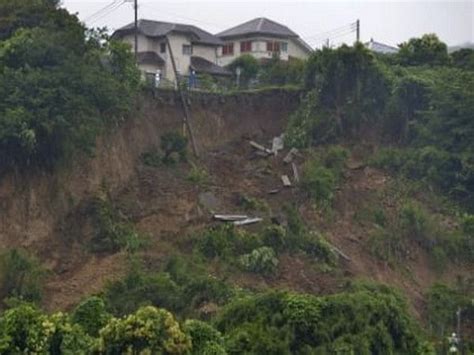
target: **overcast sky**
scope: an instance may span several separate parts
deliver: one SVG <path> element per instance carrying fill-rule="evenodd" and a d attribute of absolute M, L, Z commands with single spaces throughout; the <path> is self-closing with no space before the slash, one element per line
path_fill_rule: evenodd
<path fill-rule="evenodd" d="M 266 17 L 287 25 L 313 46 L 320 46 L 325 39 L 329 37 L 331 44 L 336 45 L 342 42 L 353 43 L 355 35 L 350 24 L 360 18 L 361 28 L 361 41 L 373 39 L 393 46 L 412 37 L 420 36 L 425 33 L 435 33 L 450 46 L 474 41 L 474 1 L 427 1 L 423 0 L 413 1 L 336 1 L 303 1 L 245 0 L 241 1 L 231 0 L 217 0 L 213 1 L 189 0 L 162 1 L 158 0 L 139 0 L 139 18 L 194 24 L 212 33 L 216 33 L 256 17 Z M 132 2 L 126 2 L 114 10 L 114 5 L 102 12 L 96 13 L 110 4 L 120 4 L 123 0 L 68 0 L 63 0 L 63 6 L 75 14 L 89 26 L 98 27 L 106 26 L 112 30 L 116 29 L 133 21 L 133 9 Z"/>

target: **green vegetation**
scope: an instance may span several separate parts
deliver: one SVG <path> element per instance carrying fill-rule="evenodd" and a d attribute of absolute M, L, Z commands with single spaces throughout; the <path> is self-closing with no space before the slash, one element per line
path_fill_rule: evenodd
<path fill-rule="evenodd" d="M 164 153 L 163 162 L 166 163 L 171 163 L 177 160 L 173 158 L 173 154 L 177 155 L 181 161 L 186 161 L 186 156 L 187 152 L 186 149 L 188 141 L 186 137 L 181 134 L 177 132 L 169 132 L 161 136 L 160 145 L 161 149 Z"/>
<path fill-rule="evenodd" d="M 39 302 L 42 297 L 43 282 L 46 276 L 46 272 L 35 257 L 30 255 L 26 251 L 15 249 L 3 253 L 0 257 L 0 300 L 7 298 L 15 298 L 31 302 Z"/>
<path fill-rule="evenodd" d="M 253 250 L 252 252 L 241 256 L 239 260 L 244 270 L 256 273 L 260 273 L 266 275 L 271 275 L 275 273 L 277 269 L 279 262 L 274 251 L 271 247 L 264 246 Z"/>
<path fill-rule="evenodd" d="M 90 243 L 90 247 L 93 252 L 107 252 L 112 253 L 124 250 L 133 253 L 140 249 L 145 244 L 145 238 L 136 231 L 132 223 L 118 213 L 105 193 L 94 199 L 92 206 L 93 226 L 94 224 L 95 233 Z"/>
<path fill-rule="evenodd" d="M 301 185 L 302 188 L 317 205 L 322 208 L 330 208 L 337 185 L 342 178 L 342 173 L 345 161 L 348 155 L 347 151 L 338 146 L 332 146 L 316 154 L 304 164 Z"/>
<path fill-rule="evenodd" d="M 206 186 L 209 182 L 210 177 L 206 169 L 205 168 L 194 163 L 191 163 L 191 168 L 186 179 L 196 185 L 203 187 Z"/>
<path fill-rule="evenodd" d="M 13 167 L 18 168 L 36 167 L 44 169 L 64 160 L 76 151 L 93 152 L 97 135 L 106 128 L 110 129 L 121 121 L 130 109 L 139 83 L 139 74 L 129 50 L 125 44 L 109 42 L 102 32 L 87 31 L 75 16 L 58 7 L 58 1 L 40 0 L 34 2 L 23 0 L 15 2 L 15 7 L 9 0 L 0 0 L 0 98 L 0 159 L 1 173 Z"/>

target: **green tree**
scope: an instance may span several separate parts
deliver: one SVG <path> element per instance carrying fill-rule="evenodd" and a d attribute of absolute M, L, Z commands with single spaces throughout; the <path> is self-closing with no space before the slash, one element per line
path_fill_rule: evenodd
<path fill-rule="evenodd" d="M 446 44 L 444 42 L 440 41 L 436 34 L 426 34 L 419 38 L 413 38 L 399 45 L 399 51 L 397 55 L 401 64 L 408 65 L 445 65 L 449 63 L 449 57 Z"/>
<path fill-rule="evenodd" d="M 106 354 L 141 353 L 145 352 L 150 353 L 183 354 L 187 352 L 191 349 L 191 339 L 184 333 L 179 324 L 174 318 L 172 314 L 165 310 L 149 306 L 141 308 L 135 313 L 120 319 L 112 318 L 104 328 L 100 331 L 99 346 L 100 351 Z"/>

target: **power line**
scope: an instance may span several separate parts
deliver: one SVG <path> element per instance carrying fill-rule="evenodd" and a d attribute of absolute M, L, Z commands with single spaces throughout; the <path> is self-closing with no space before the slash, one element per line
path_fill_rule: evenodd
<path fill-rule="evenodd" d="M 106 17 L 115 11 L 128 1 L 125 0 L 123 0 L 119 2 L 114 6 L 109 9 L 109 10 L 102 14 L 98 17 L 94 18 L 89 24 L 91 25 Z"/>
<path fill-rule="evenodd" d="M 191 21 L 202 24 L 212 26 L 221 30 L 223 26 L 217 24 L 204 21 L 193 18 L 188 17 L 176 14 L 168 11 L 164 11 L 161 9 L 154 8 L 154 7 L 148 4 L 143 4 L 140 6 L 142 6 L 154 12 L 162 14 L 167 14 L 174 17 L 179 18 L 186 20 Z"/>
<path fill-rule="evenodd" d="M 308 39 L 315 39 L 324 37 L 326 38 L 329 36 L 335 35 L 348 30 L 352 32 L 356 30 L 356 23 L 352 23 L 347 25 L 324 32 L 310 36 L 305 37 Z"/>
<path fill-rule="evenodd" d="M 94 17 L 99 16 L 100 16 L 100 14 L 106 11 L 110 8 L 116 5 L 120 0 L 115 0 L 113 1 L 104 7 L 100 9 L 91 15 L 87 17 L 84 21 L 85 22 L 92 20 Z"/>

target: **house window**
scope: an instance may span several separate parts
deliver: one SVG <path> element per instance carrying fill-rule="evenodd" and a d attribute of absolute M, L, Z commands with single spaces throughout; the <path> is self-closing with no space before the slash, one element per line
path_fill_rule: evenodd
<path fill-rule="evenodd" d="M 166 43 L 160 43 L 160 53 L 166 53 Z"/>
<path fill-rule="evenodd" d="M 240 42 L 240 52 L 242 53 L 247 52 L 251 52 L 252 50 L 252 41 L 244 41 Z"/>
<path fill-rule="evenodd" d="M 281 42 L 280 46 L 281 52 L 288 52 L 288 43 L 286 42 Z"/>
<path fill-rule="evenodd" d="M 268 43 L 267 41 L 267 51 L 272 52 L 280 52 L 280 42 L 273 42 L 269 41 Z"/>
<path fill-rule="evenodd" d="M 222 54 L 225 55 L 233 55 L 234 53 L 234 43 L 229 43 L 231 44 L 225 44 L 223 47 Z"/>
<path fill-rule="evenodd" d="M 192 55 L 193 53 L 192 47 L 191 45 L 187 45 L 183 44 L 182 49 L 183 56 L 184 55 Z"/>

